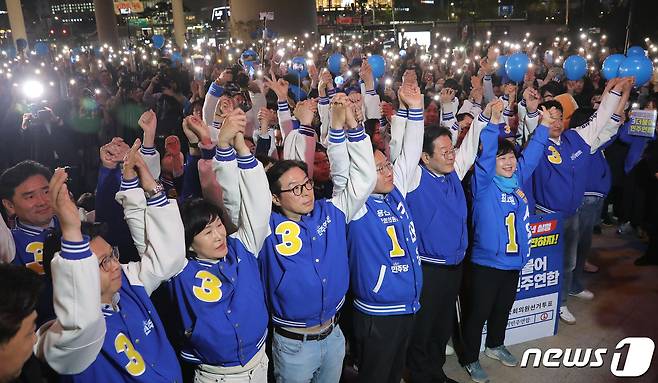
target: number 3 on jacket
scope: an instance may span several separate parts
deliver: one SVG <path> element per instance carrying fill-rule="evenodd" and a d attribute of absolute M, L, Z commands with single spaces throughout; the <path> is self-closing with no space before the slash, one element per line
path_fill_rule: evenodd
<path fill-rule="evenodd" d="M 562 159 L 560 153 L 552 145 L 548 147 L 548 149 L 551 153 L 552 154 L 547 157 L 549 161 L 550 162 L 554 164 L 560 164 L 562 163 Z"/>
<path fill-rule="evenodd" d="M 195 278 L 201 279 L 201 286 L 193 286 L 193 292 L 196 297 L 200 300 L 204 302 L 210 303 L 219 301 L 222 296 L 222 292 L 220 288 L 222 284 L 221 280 L 216 276 L 209 272 L 205 270 L 201 270 L 196 273 Z"/>
<path fill-rule="evenodd" d="M 125 366 L 128 373 L 133 376 L 139 376 L 144 373 L 146 367 L 143 358 L 139 352 L 135 350 L 134 346 L 126 335 L 120 332 L 116 337 L 114 343 L 116 352 L 125 354 L 129 361 Z"/>
<path fill-rule="evenodd" d="M 297 223 L 290 221 L 285 221 L 278 224 L 275 230 L 275 234 L 281 236 L 281 243 L 276 245 L 275 247 L 278 253 L 284 256 L 292 256 L 298 253 L 302 247 L 302 241 L 299 236 L 301 231 Z"/>

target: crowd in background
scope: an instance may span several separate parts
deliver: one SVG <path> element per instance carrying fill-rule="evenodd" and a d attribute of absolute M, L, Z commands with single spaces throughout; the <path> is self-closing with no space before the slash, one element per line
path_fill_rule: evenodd
<path fill-rule="evenodd" d="M 333 37 L 323 46 L 306 37 L 253 42 L 232 41 L 215 48 L 203 42 L 180 53 L 169 46 L 54 48 L 43 56 L 25 52 L 6 58 L 0 74 L 1 197 L 3 202 L 2 261 L 25 265 L 40 277 L 0 269 L 14 276 L 0 283 L 0 292 L 25 284 L 22 313 L 3 317 L 0 303 L 0 352 L 21 328 L 10 322 L 38 312 L 39 340 L 22 376 L 40 369 L 50 380 L 59 374 L 76 381 L 126 381 L 121 368 L 138 381 L 178 381 L 184 376 L 197 382 L 212 382 L 231 376 L 250 382 L 267 381 L 268 373 L 280 382 L 338 382 L 344 364 L 355 366 L 362 382 L 399 381 L 408 366 L 410 382 L 451 381 L 442 371 L 450 337 L 474 382 L 488 381 L 478 361 L 482 326 L 488 320 L 486 355 L 512 367 L 518 362 L 503 345 L 505 328 L 529 241 L 524 226 L 530 214 L 562 213 L 565 226 L 565 259 L 560 317 L 565 324 L 576 324 L 566 298 L 595 299 L 584 283 L 583 272 L 597 272 L 596 260 L 588 261 L 592 234 L 614 224 L 619 234 L 631 234 L 649 242 L 645 255 L 636 261 L 637 266 L 658 265 L 658 147 L 653 139 L 629 134 L 630 110 L 657 110 L 658 78 L 636 85 L 633 78 L 602 79 L 600 69 L 605 58 L 616 51 L 602 35 L 592 39 L 586 33 L 540 41 L 524 36 L 487 36 L 456 42 L 438 33 L 429 47 L 404 39 L 398 46 L 383 38 Z M 522 82 L 512 82 L 500 67 L 498 57 L 524 51 L 532 61 Z M 573 53 L 586 57 L 590 65 L 583 79 L 569 81 L 560 65 Z M 402 280 L 390 283 L 378 263 L 358 254 L 383 253 L 406 261 L 389 266 Z M 466 296 L 464 334 L 454 334 L 456 295 Z M 384 73 L 377 76 L 367 59 L 374 54 L 385 59 Z M 191 302 L 196 298 L 207 303 L 222 302 L 220 314 Z M 453 253 L 446 254 L 429 241 L 434 232 Z M 158 340 L 139 348 L 140 330 Z M 397 285 L 410 290 L 408 296 L 391 298 Z M 339 69 L 327 63 L 335 53 L 343 54 Z M 500 201 L 502 210 L 488 211 L 502 194 L 512 200 Z M 501 240 L 501 250 L 487 247 L 490 239 Z M 570 166 L 565 173 L 554 172 L 553 165 Z M 128 365 L 106 351 L 114 347 Z M 489 234 L 496 221 L 502 226 L 499 233 Z M 306 261 L 291 262 L 301 250 Z M 226 303 L 223 295 L 248 306 Z M 311 273 L 314 281 L 293 278 Z M 473 263 L 462 271 L 463 258 Z M 134 323 L 120 316 L 140 317 Z"/>

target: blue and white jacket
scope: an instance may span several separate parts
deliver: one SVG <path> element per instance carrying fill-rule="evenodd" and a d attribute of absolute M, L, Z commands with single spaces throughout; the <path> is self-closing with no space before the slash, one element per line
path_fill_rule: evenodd
<path fill-rule="evenodd" d="M 489 120 L 481 114 L 473 122 L 460 147 L 456 152 L 455 158 L 454 171 L 447 174 L 437 174 L 423 165 L 417 165 L 410 183 L 406 199 L 414 220 L 419 241 L 418 246 L 421 262 L 444 265 L 458 265 L 463 260 L 468 243 L 467 220 L 467 209 L 465 196 L 461 181 L 474 163 L 479 143 L 480 133 Z"/>
<path fill-rule="evenodd" d="M 62 241 L 62 250 L 52 261 L 56 319 L 39 328 L 35 353 L 49 364 L 65 381 L 80 382 L 182 382 L 181 370 L 174 351 L 167 338 L 162 324 L 149 296 L 160 284 L 182 268 L 185 253 L 183 227 L 175 200 L 168 201 L 162 195 L 146 202 L 143 190 L 133 186 L 133 180 L 123 180 L 122 191 L 117 194 L 117 200 L 121 203 L 136 246 L 142 257 L 141 261 L 121 265 L 122 286 L 114 296 L 112 304 L 101 305 L 100 276 L 98 259 L 89 250 L 89 237 L 80 242 Z"/>
<path fill-rule="evenodd" d="M 348 226 L 347 236 L 351 286 L 354 296 L 354 305 L 357 310 L 370 315 L 399 315 L 416 313 L 420 307 L 420 293 L 422 289 L 422 272 L 418 255 L 416 231 L 405 197 L 410 178 L 417 166 L 421 151 L 424 130 L 422 109 L 408 111 L 409 118 L 394 116 L 392 122 L 392 129 L 403 129 L 402 153 L 396 156 L 393 173 L 394 185 L 393 191 L 385 195 L 373 194 Z"/>
<path fill-rule="evenodd" d="M 300 221 L 294 221 L 279 213 L 273 212 L 270 219 L 270 232 L 259 254 L 259 263 L 272 321 L 277 326 L 302 328 L 315 326 L 330 320 L 343 305 L 349 282 L 346 233 L 347 225 L 361 208 L 372 191 L 376 181 L 376 174 L 371 143 L 362 127 L 345 133 L 341 130 L 330 130 L 328 153 L 334 187 L 332 199 L 315 201 L 312 212 L 302 217 Z"/>
<path fill-rule="evenodd" d="M 471 185 L 473 193 L 473 217 L 474 237 L 471 260 L 472 263 L 503 270 L 521 270 L 530 253 L 530 243 L 531 235 L 529 223 L 530 214 L 526 195 L 520 186 L 529 179 L 539 162 L 548 141 L 548 127 L 541 125 L 535 130 L 517 163 L 517 168 L 514 174 L 518 186 L 508 189 L 495 183 L 496 171 L 496 153 L 498 149 L 498 126 L 490 123 L 481 134 L 482 152 L 476 161 L 475 172 Z"/>
<path fill-rule="evenodd" d="M 545 213 L 561 212 L 566 218 L 573 215 L 580 206 L 585 192 L 586 174 L 590 161 L 590 154 L 594 152 L 614 135 L 619 125 L 619 117 L 611 112 L 617 107 L 620 99 L 620 94 L 612 90 L 602 101 L 601 106 L 586 123 L 576 128 L 566 130 L 556 139 L 551 138 L 540 163 L 533 176 L 533 191 L 536 202 L 536 209 Z"/>
<path fill-rule="evenodd" d="M 261 186 L 268 183 L 263 167 L 252 155 L 237 157 L 232 149 L 218 149 L 213 164 L 217 179 L 223 190 L 225 205 L 233 218 L 236 211 L 238 231 L 226 238 L 228 253 L 222 260 L 213 260 L 194 258 L 189 259 L 181 272 L 169 280 L 169 287 L 176 302 L 181 321 L 184 342 L 180 355 L 182 359 L 194 364 L 206 364 L 225 367 L 244 366 L 255 356 L 265 343 L 269 318 L 262 284 L 256 257 L 265 237 L 269 232 L 269 219 L 271 208 L 271 195 L 264 193 Z"/>

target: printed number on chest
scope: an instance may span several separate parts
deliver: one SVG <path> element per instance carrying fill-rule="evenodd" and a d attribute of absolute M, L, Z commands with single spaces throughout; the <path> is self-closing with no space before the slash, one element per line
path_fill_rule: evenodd
<path fill-rule="evenodd" d="M 116 353 L 122 353 L 128 358 L 128 362 L 125 366 L 126 371 L 133 376 L 140 376 L 145 372 L 146 366 L 142 356 L 134 347 L 129 338 L 124 333 L 119 333 L 116 337 L 114 342 Z"/>

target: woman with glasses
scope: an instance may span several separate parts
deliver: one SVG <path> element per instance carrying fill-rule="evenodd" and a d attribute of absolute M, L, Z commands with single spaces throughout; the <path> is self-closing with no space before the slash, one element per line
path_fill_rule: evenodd
<path fill-rule="evenodd" d="M 254 158 L 244 141 L 245 113 L 236 108 L 224 120 L 219 134 L 213 167 L 223 192 L 224 204 L 232 212 L 239 212 L 235 221 L 238 231 L 229 236 L 220 209 L 201 199 L 190 200 L 183 204 L 181 212 L 185 233 L 185 245 L 188 250 L 187 263 L 181 272 L 171 279 L 169 287 L 177 307 L 183 342 L 179 357 L 195 366 L 195 383 L 206 383 L 222 381 L 258 383 L 267 381 L 268 360 L 264 348 L 269 318 L 256 257 L 269 230 L 269 220 L 271 209 L 271 196 L 262 188 L 267 182 L 262 165 Z M 206 126 L 200 122 L 190 121 L 190 126 L 198 136 L 203 148 L 208 148 L 210 137 Z"/>
<path fill-rule="evenodd" d="M 161 321 L 150 299 L 150 295 L 163 281 L 169 279 L 184 266 L 184 245 L 183 228 L 176 202 L 167 200 L 160 185 L 156 183 L 139 153 L 140 143 L 138 139 L 124 160 L 121 190 L 115 198 L 121 203 L 136 246 L 141 256 L 141 261 L 121 265 L 118 261 L 119 254 L 96 232 L 83 235 L 77 208 L 69 196 L 65 182 L 68 176 L 63 169 L 58 169 L 50 182 L 50 199 L 61 225 L 62 235 L 61 251 L 51 262 L 56 319 L 43 325 L 38 332 L 37 356 L 46 361 L 67 382 L 182 382 L 181 370 L 174 351 L 167 338 Z"/>
<path fill-rule="evenodd" d="M 481 134 L 482 151 L 477 158 L 472 182 L 474 238 L 468 277 L 466 283 L 469 296 L 466 306 L 463 328 L 464 350 L 461 361 L 475 382 L 487 382 L 487 375 L 480 365 L 479 356 L 483 326 L 487 320 L 487 334 L 485 354 L 507 366 L 515 366 L 518 360 L 504 347 L 505 332 L 510 311 L 516 296 L 519 273 L 525 264 L 529 255 L 530 234 L 528 200 L 522 186 L 532 175 L 548 142 L 548 127 L 553 122 L 550 113 L 544 107 L 540 124 L 535 130 L 522 154 L 517 161 L 514 143 L 499 137 L 500 126 L 505 124 L 503 115 L 504 101 L 500 100 L 487 106 L 486 115 L 491 115 L 491 119 Z"/>
<path fill-rule="evenodd" d="M 308 176 L 306 163 L 290 160 L 280 161 L 267 172 L 273 211 L 270 218 L 271 233 L 266 239 L 258 259 L 274 330 L 272 352 L 276 381 L 289 383 L 304 382 L 337 383 L 341 375 L 343 358 L 345 353 L 345 339 L 337 323 L 337 314 L 344 302 L 349 283 L 346 236 L 346 226 L 363 205 L 375 184 L 376 174 L 370 141 L 362 127 L 357 125 L 348 100 L 344 93 L 334 96 L 330 108 L 332 129 L 329 134 L 328 152 L 334 189 L 332 199 L 315 201 L 313 193 L 313 180 Z"/>
<path fill-rule="evenodd" d="M 359 382 L 400 382 L 405 364 L 407 349 L 412 331 L 415 314 L 420 308 L 420 294 L 422 286 L 422 274 L 416 241 L 416 230 L 405 198 L 410 178 L 417 166 L 421 151 L 423 132 L 423 98 L 415 81 L 403 82 L 398 98 L 404 106 L 391 121 L 392 131 L 402 130 L 402 150 L 392 164 L 382 151 L 375 149 L 374 154 L 377 176 L 377 181 L 373 192 L 348 226 L 348 247 L 351 285 L 354 298 L 354 330 Z"/>

